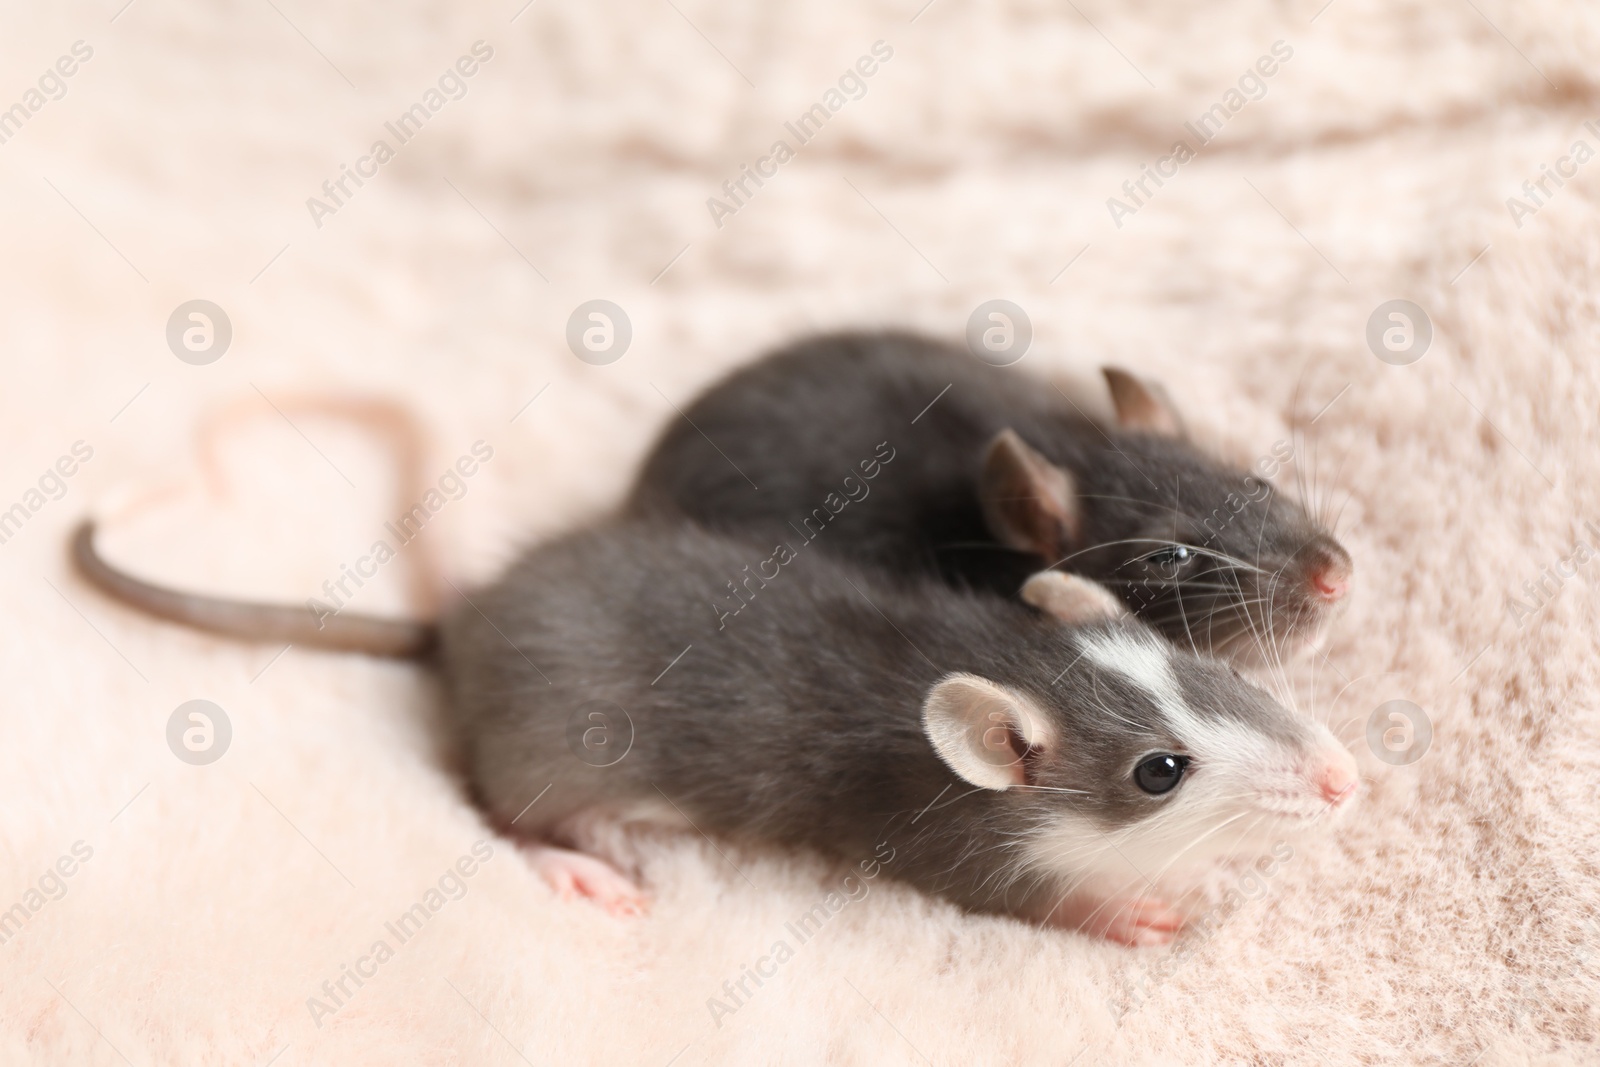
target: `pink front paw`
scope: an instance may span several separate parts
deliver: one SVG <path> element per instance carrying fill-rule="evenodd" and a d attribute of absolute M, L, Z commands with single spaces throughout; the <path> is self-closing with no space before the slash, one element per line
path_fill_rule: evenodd
<path fill-rule="evenodd" d="M 632 881 L 610 864 L 596 857 L 572 850 L 537 843 L 520 846 L 530 865 L 561 899 L 583 898 L 591 900 L 605 908 L 611 914 L 619 917 L 641 915 L 647 910 L 648 899 Z"/>
<path fill-rule="evenodd" d="M 1046 920 L 1049 924 L 1077 929 L 1087 934 L 1130 946 L 1139 947 L 1169 944 L 1186 920 L 1162 898 L 1152 895 L 1123 895 L 1108 897 L 1077 896 L 1068 898 L 1056 907 Z"/>
<path fill-rule="evenodd" d="M 1159 898 L 1145 896 L 1110 902 L 1105 909 L 1109 919 L 1097 927 L 1093 922 L 1084 929 L 1099 934 L 1109 940 L 1136 947 L 1168 944 L 1184 924 L 1184 917 Z"/>

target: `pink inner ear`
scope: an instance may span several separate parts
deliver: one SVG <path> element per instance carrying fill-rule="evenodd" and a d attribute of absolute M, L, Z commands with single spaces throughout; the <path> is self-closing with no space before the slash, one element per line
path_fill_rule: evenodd
<path fill-rule="evenodd" d="M 1128 430 L 1174 437 L 1185 435 L 1181 420 L 1162 388 L 1120 368 L 1106 367 L 1103 372 L 1110 390 L 1119 425 Z"/>
<path fill-rule="evenodd" d="M 993 724 L 986 728 L 980 741 L 987 760 L 1010 775 L 1013 785 L 1027 784 L 1029 780 L 1028 765 L 1031 748 L 1013 723 L 1004 721 L 994 721 L 998 715 L 992 717 Z"/>
<path fill-rule="evenodd" d="M 985 457 L 982 481 L 985 516 L 992 534 L 1007 545 L 1053 561 L 1077 542 L 1079 526 L 1077 494 L 1071 474 L 1049 461 L 1008 428 L 994 438 Z"/>
<path fill-rule="evenodd" d="M 1042 744 L 1028 745 L 1019 738 L 1017 739 L 1022 746 L 1019 765 L 1020 779 L 1017 784 L 1022 785 L 1037 785 L 1039 776 L 1039 765 L 1045 753 L 1045 749 Z"/>
<path fill-rule="evenodd" d="M 1036 784 L 1038 763 L 1045 752 L 1049 739 L 1039 717 L 1012 705 L 1005 716 L 996 711 L 990 714 L 990 725 L 981 737 L 981 744 L 995 766 L 1001 767 L 1012 777 L 1012 784 L 1017 786 Z M 1029 741 L 1028 732 L 1034 736 Z"/>
<path fill-rule="evenodd" d="M 1058 519 L 1060 527 L 1060 534 L 1056 546 L 1056 551 L 1050 558 L 1052 564 L 1061 555 L 1081 545 L 1081 519 L 1075 487 L 1065 473 L 1057 469 L 1057 473 L 1062 475 L 1061 497 L 1058 508 Z"/>

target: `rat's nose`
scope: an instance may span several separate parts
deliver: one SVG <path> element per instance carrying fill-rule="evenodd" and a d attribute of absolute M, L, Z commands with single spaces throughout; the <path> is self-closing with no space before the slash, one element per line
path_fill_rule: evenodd
<path fill-rule="evenodd" d="M 1347 557 L 1330 553 L 1313 561 L 1306 570 L 1308 582 L 1317 596 L 1324 601 L 1330 603 L 1338 601 L 1348 592 L 1351 583 L 1352 567 Z"/>
<path fill-rule="evenodd" d="M 1357 789 L 1359 781 L 1357 769 L 1353 760 L 1348 754 L 1341 751 L 1337 757 L 1329 761 L 1316 776 L 1315 783 L 1323 798 L 1331 807 L 1337 807 L 1353 796 Z"/>

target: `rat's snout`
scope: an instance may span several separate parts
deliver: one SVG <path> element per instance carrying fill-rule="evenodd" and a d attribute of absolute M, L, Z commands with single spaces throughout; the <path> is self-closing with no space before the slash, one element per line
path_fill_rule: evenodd
<path fill-rule="evenodd" d="M 1359 783 L 1358 767 L 1350 754 L 1341 748 L 1328 754 L 1326 762 L 1313 773 L 1313 783 L 1324 801 L 1333 809 L 1339 808 L 1351 799 L 1357 791 Z"/>
<path fill-rule="evenodd" d="M 1348 554 L 1336 544 L 1328 543 L 1309 547 L 1302 556 L 1302 565 L 1307 584 L 1317 599 L 1329 604 L 1335 603 L 1344 597 L 1350 589 L 1353 573 L 1353 566 Z"/>
<path fill-rule="evenodd" d="M 1348 592 L 1350 578 L 1349 568 L 1336 564 L 1331 564 L 1312 571 L 1309 576 L 1310 583 L 1317 595 L 1325 601 L 1332 602 L 1339 600 Z"/>

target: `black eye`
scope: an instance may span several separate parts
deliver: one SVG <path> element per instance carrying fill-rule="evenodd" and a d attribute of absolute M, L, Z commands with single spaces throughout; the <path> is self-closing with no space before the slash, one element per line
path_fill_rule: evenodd
<path fill-rule="evenodd" d="M 1136 784 L 1142 791 L 1154 795 L 1164 794 L 1175 788 L 1179 783 L 1189 762 L 1187 757 L 1170 754 L 1159 754 L 1146 759 L 1135 768 L 1133 776 Z"/>
<path fill-rule="evenodd" d="M 1145 561 L 1157 565 L 1171 567 L 1181 566 L 1189 562 L 1194 555 L 1188 546 L 1180 545 L 1175 545 L 1161 549 L 1146 556 Z"/>

